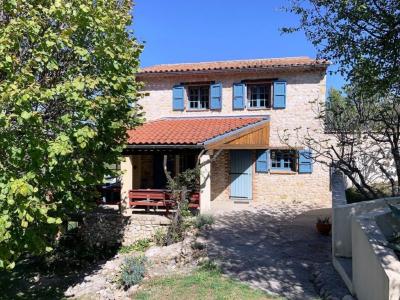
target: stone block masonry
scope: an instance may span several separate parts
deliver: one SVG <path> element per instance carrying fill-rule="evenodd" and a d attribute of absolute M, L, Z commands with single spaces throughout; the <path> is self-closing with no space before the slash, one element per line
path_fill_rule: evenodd
<path fill-rule="evenodd" d="M 88 245 L 97 246 L 104 245 L 111 246 L 122 245 L 127 246 L 141 239 L 148 238 L 152 238 L 157 230 L 166 230 L 171 220 L 162 215 L 138 214 L 133 214 L 130 216 L 125 216 L 116 211 L 108 212 L 96 211 L 85 216 L 79 231 L 83 239 Z"/>

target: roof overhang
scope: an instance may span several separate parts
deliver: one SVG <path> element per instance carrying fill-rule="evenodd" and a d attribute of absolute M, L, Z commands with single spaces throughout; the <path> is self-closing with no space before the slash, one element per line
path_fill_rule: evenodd
<path fill-rule="evenodd" d="M 257 68 L 235 69 L 224 69 L 198 70 L 180 71 L 158 72 L 139 72 L 135 74 L 138 79 L 145 78 L 157 77 L 172 76 L 178 76 L 185 75 L 185 76 L 194 75 L 222 74 L 259 73 L 267 73 L 276 74 L 276 72 L 295 72 L 320 71 L 325 72 L 328 66 L 324 64 L 325 65 L 297 66 L 277 66 L 265 68 Z"/>
<path fill-rule="evenodd" d="M 269 118 L 258 122 L 221 135 L 208 140 L 203 143 L 203 147 L 207 150 L 214 149 L 266 149 L 269 145 L 269 141 L 270 123 Z"/>
<path fill-rule="evenodd" d="M 240 127 L 220 134 L 201 141 L 201 142 L 185 144 L 186 143 L 179 144 L 167 143 L 149 143 L 145 144 L 141 143 L 135 144 L 134 143 L 128 144 L 124 150 L 125 155 L 129 153 L 162 151 L 166 152 L 195 151 L 221 149 L 266 149 L 269 145 L 270 121 L 269 116 L 250 116 L 253 118 L 257 117 L 261 119 Z M 228 117 L 234 119 L 233 115 Z M 180 118 L 183 120 L 191 118 Z M 197 130 L 205 130 L 200 128 Z M 148 140 L 151 142 L 151 138 Z"/>

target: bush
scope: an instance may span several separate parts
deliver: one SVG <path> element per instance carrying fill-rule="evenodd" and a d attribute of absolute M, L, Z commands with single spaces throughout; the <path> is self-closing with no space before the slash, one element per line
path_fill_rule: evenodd
<path fill-rule="evenodd" d="M 201 243 L 196 241 L 197 242 L 194 242 L 191 246 L 192 249 L 195 250 L 201 250 L 205 249 L 206 245 L 205 247 L 205 244 Z"/>
<path fill-rule="evenodd" d="M 145 266 L 146 258 L 143 256 L 139 256 L 137 257 L 130 257 L 126 258 L 121 268 L 121 285 L 127 288 L 137 284 L 141 282 L 144 277 L 146 269 Z"/>
<path fill-rule="evenodd" d="M 156 230 L 153 237 L 155 244 L 159 246 L 164 246 L 166 243 L 166 233 L 162 228 L 161 230 L 160 228 Z"/>
<path fill-rule="evenodd" d="M 195 224 L 194 224 L 196 228 L 200 229 L 204 227 L 206 225 L 212 225 L 214 222 L 215 221 L 213 216 L 212 215 L 202 214 L 203 215 L 198 215 L 195 220 Z"/>
<path fill-rule="evenodd" d="M 151 241 L 152 240 L 144 238 L 146 239 L 143 239 L 139 240 L 132 244 L 127 246 L 122 246 L 119 251 L 119 253 L 126 254 L 124 253 L 129 253 L 135 251 L 139 252 L 143 252 L 147 250 L 150 247 Z"/>
<path fill-rule="evenodd" d="M 210 260 L 206 260 L 199 265 L 199 269 L 202 271 L 214 272 L 218 273 L 222 271 L 221 270 L 220 266 L 215 263 L 214 261 Z"/>

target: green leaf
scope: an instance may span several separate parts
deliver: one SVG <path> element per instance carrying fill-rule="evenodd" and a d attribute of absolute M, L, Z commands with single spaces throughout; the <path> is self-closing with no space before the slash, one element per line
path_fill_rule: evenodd
<path fill-rule="evenodd" d="M 25 216 L 28 222 L 33 222 L 34 220 L 34 219 L 31 215 L 27 213 L 26 216 Z"/>
<path fill-rule="evenodd" d="M 46 40 L 46 46 L 51 47 L 55 45 L 56 43 L 55 42 L 50 40 Z"/>
<path fill-rule="evenodd" d="M 51 71 L 54 70 L 58 70 L 59 68 L 55 60 L 50 60 L 48 64 L 47 65 L 47 69 Z"/>
<path fill-rule="evenodd" d="M 11 270 L 15 268 L 15 262 L 12 262 L 7 265 L 7 269 Z"/>
<path fill-rule="evenodd" d="M 47 219 L 47 223 L 49 224 L 53 224 L 56 223 L 56 219 L 52 217 L 48 217 Z"/>
<path fill-rule="evenodd" d="M 32 114 L 30 112 L 24 111 L 21 113 L 21 117 L 26 120 L 30 118 Z"/>

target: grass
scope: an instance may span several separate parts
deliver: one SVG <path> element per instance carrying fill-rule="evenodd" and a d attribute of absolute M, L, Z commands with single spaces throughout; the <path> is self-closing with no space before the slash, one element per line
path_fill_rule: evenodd
<path fill-rule="evenodd" d="M 281 299 L 267 294 L 260 290 L 256 290 L 242 283 L 225 277 L 217 270 L 208 270 L 200 269 L 188 275 L 183 275 L 157 278 L 144 282 L 141 288 L 135 295 L 133 299 L 142 300 L 156 300 L 161 299 L 165 300 L 192 299 L 216 300 L 223 299 L 235 300 L 244 299 L 262 300 Z"/>
<path fill-rule="evenodd" d="M 130 245 L 121 247 L 118 252 L 122 254 L 124 254 L 134 252 L 143 252 L 147 250 L 151 245 L 151 242 L 153 242 L 149 239 L 141 239 Z"/>

